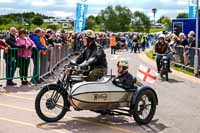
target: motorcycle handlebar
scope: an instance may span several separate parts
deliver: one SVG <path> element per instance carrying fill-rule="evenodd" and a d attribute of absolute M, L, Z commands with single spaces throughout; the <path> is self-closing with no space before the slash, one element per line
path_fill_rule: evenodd
<path fill-rule="evenodd" d="M 164 54 L 154 53 L 154 55 L 158 55 L 165 56 L 171 54 L 169 53 L 175 54 L 175 52 L 170 52 L 166 54 Z"/>

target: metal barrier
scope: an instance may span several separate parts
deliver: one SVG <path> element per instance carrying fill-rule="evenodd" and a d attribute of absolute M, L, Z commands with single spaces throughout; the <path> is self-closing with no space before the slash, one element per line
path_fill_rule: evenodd
<path fill-rule="evenodd" d="M 14 48 L 10 49 L 9 50 L 8 52 L 1 50 L 0 51 L 0 80 L 6 80 L 19 79 L 23 79 L 32 78 L 33 81 L 37 82 L 39 78 L 39 76 L 44 74 L 48 72 L 49 70 L 53 68 L 53 66 L 61 60 L 66 57 L 70 54 L 73 53 L 73 50 L 68 48 L 67 44 L 63 45 L 59 44 L 55 44 L 55 47 L 53 47 L 49 48 L 46 52 L 46 54 L 41 54 L 41 52 L 35 49 L 32 50 L 32 56 L 26 57 L 21 57 L 17 55 L 19 55 L 19 51 L 23 52 L 23 49 Z"/>
<path fill-rule="evenodd" d="M 175 64 L 180 65 L 184 67 L 194 69 L 194 60 L 195 52 L 195 48 L 189 48 L 178 46 L 176 47 L 175 48 L 176 53 L 175 58 L 176 59 L 172 62 Z M 198 49 L 199 53 L 198 51 L 199 62 L 198 67 L 199 65 L 199 72 L 200 70 L 200 48 Z"/>
<path fill-rule="evenodd" d="M 32 57 L 30 54 L 28 55 L 25 54 L 24 49 L 12 48 L 7 51 L 5 51 L 1 50 L 0 67 L 1 67 L 0 72 L 0 80 L 9 80 L 21 78 L 20 79 L 34 78 L 39 76 L 39 70 L 38 72 L 39 67 L 39 63 L 38 59 L 40 58 L 39 56 L 39 52 L 36 50 L 32 50 Z M 19 69 L 19 71 L 15 71 L 18 69 Z"/>

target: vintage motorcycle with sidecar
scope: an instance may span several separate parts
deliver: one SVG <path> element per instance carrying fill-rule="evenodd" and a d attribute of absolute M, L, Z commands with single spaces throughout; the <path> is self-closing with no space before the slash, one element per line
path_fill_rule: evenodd
<path fill-rule="evenodd" d="M 79 69 L 76 65 L 72 64 L 65 66 L 56 84 L 52 84 L 54 83 L 44 85 L 41 90 L 36 97 L 35 103 L 35 107 L 37 115 L 43 120 L 47 122 L 55 122 L 61 119 L 65 116 L 66 112 L 70 111 L 70 107 L 73 107 L 75 111 L 88 110 L 93 111 L 99 113 L 103 115 L 107 114 L 108 115 L 124 115 L 128 116 L 133 117 L 135 121 L 139 124 L 148 124 L 152 119 L 155 113 L 157 104 L 158 104 L 158 99 L 156 93 L 152 88 L 148 86 L 144 86 L 141 84 L 135 81 L 132 89 L 128 90 L 115 86 L 112 81 L 115 76 L 111 75 L 108 75 L 94 82 L 88 82 L 84 81 L 85 76 L 81 75 L 84 71 Z"/>

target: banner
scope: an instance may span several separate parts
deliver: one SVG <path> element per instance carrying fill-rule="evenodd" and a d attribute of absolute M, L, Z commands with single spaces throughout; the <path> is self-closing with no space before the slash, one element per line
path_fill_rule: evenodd
<path fill-rule="evenodd" d="M 196 0 L 189 0 L 189 18 L 196 18 L 196 12 L 197 8 L 196 4 Z"/>
<path fill-rule="evenodd" d="M 86 18 L 88 7 L 88 5 L 79 3 L 77 3 L 76 14 L 75 28 L 75 32 L 82 32 L 85 28 L 86 22 Z"/>

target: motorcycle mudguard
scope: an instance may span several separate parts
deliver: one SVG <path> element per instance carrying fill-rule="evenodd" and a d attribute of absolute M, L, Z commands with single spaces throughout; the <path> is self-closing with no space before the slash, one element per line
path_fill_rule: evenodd
<path fill-rule="evenodd" d="M 130 113 L 132 113 L 134 106 L 138 97 L 140 93 L 146 90 L 149 90 L 153 92 L 155 96 L 156 100 L 156 105 L 158 105 L 158 98 L 156 93 L 154 89 L 148 86 L 144 86 L 138 89 L 137 90 L 135 93 L 135 95 L 133 95 L 131 103 L 130 110 L 131 110 Z"/>

